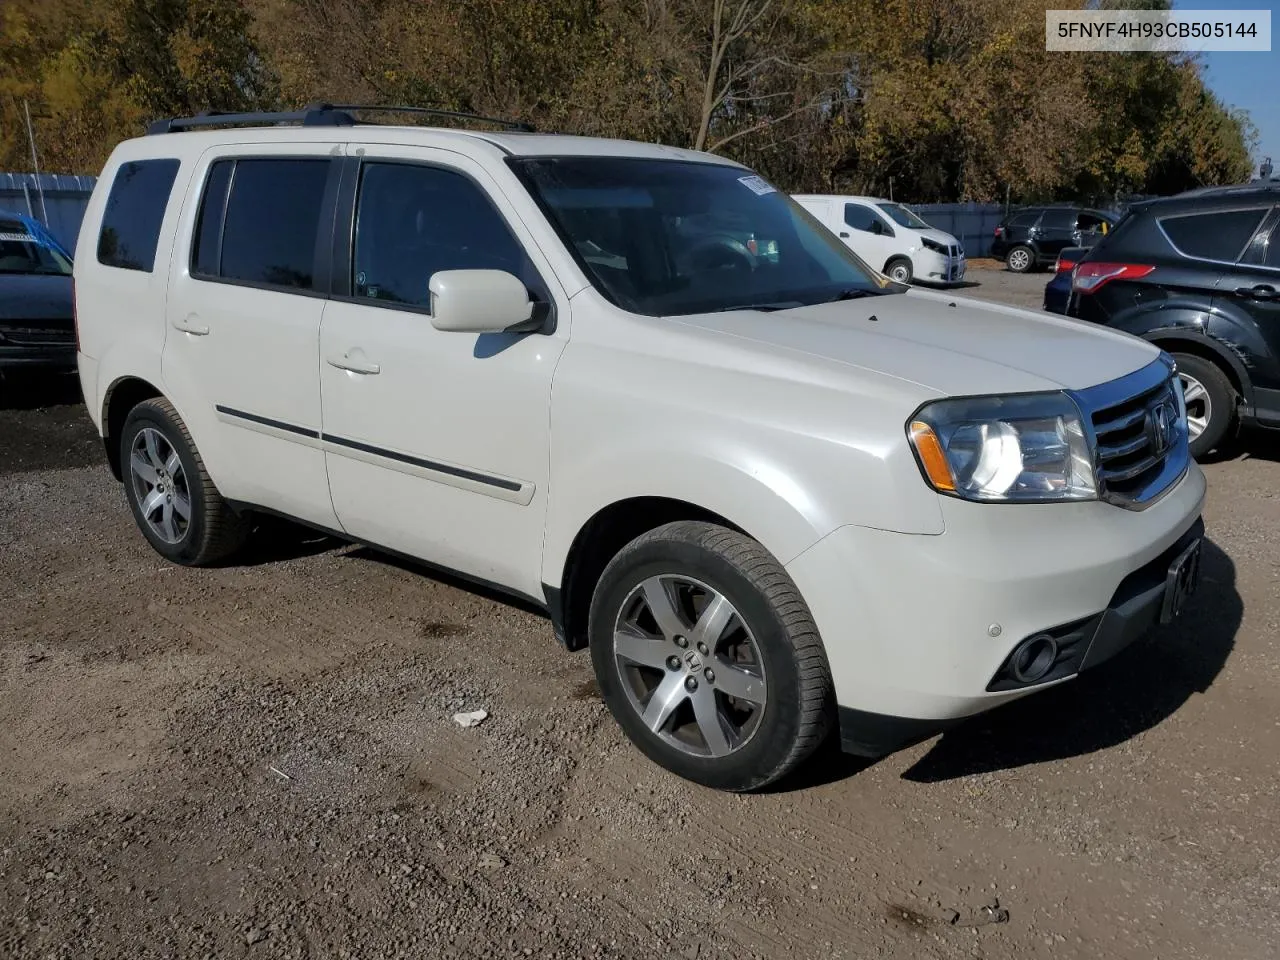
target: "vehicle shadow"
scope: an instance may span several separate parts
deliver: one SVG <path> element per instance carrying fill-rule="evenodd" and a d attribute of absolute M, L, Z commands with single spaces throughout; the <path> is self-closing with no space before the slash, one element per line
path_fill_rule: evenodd
<path fill-rule="evenodd" d="M 1183 616 L 1173 624 L 1158 628 L 1111 660 L 1067 683 L 1020 700 L 951 728 L 902 776 L 907 780 L 929 783 L 1087 754 L 1117 745 L 1157 725 L 1181 708 L 1194 694 L 1204 693 L 1214 682 L 1231 653 L 1243 614 L 1243 603 L 1237 590 L 1234 564 L 1223 551 L 1206 538 L 1203 548 L 1201 586 Z"/>
<path fill-rule="evenodd" d="M 232 562 L 234 566 L 259 566 L 318 555 L 344 545 L 345 541 L 324 532 L 273 514 L 258 514 L 254 516 L 253 529 L 248 541 L 241 551 L 237 552 Z"/>
<path fill-rule="evenodd" d="M 543 619 L 550 619 L 547 610 L 529 599 L 508 593 L 492 585 L 474 580 L 418 559 L 362 545 L 357 545 L 344 554 L 346 558 L 382 564 L 433 580 L 443 585 L 467 592 L 479 597 L 534 614 Z"/>
<path fill-rule="evenodd" d="M 72 373 L 52 373 L 40 374 L 16 372 L 8 372 L 0 376 L 0 410 L 31 410 L 68 405 L 83 404 L 79 377 Z"/>

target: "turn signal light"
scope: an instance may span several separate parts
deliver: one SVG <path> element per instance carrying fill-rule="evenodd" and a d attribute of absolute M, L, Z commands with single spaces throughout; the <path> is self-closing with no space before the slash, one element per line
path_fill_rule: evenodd
<path fill-rule="evenodd" d="M 929 424 L 919 420 L 913 420 L 909 427 L 911 439 L 921 464 L 933 487 L 940 492 L 955 492 L 956 486 L 947 458 L 937 434 Z"/>

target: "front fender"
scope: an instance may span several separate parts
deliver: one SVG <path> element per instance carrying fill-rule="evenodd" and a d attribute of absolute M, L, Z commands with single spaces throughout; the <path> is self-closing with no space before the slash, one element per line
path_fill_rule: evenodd
<path fill-rule="evenodd" d="M 673 454 L 671 449 L 633 448 L 610 455 L 594 456 L 554 480 L 547 520 L 542 579 L 544 583 L 561 584 L 570 550 L 578 534 L 595 515 L 613 504 L 630 499 L 655 497 L 686 502 L 719 515 L 757 540 L 784 565 L 835 528 L 835 522 L 812 502 L 788 470 L 760 460 L 750 467 L 728 463 L 706 456 Z"/>

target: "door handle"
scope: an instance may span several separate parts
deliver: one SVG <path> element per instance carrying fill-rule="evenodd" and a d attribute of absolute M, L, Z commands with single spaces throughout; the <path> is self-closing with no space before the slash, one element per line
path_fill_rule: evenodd
<path fill-rule="evenodd" d="M 840 238 L 847 238 L 850 236 L 848 232 L 840 232 L 839 235 Z"/>
<path fill-rule="evenodd" d="M 331 356 L 327 358 L 328 364 L 336 368 L 363 375 L 375 375 L 380 373 L 380 365 L 360 358 L 354 357 L 347 353 L 340 356 Z"/>
<path fill-rule="evenodd" d="M 1261 284 L 1251 287 L 1244 287 L 1236 288 L 1235 293 L 1240 296 L 1245 298 L 1257 300 L 1274 300 L 1280 297 L 1280 293 L 1273 286 L 1266 284 Z"/>
<path fill-rule="evenodd" d="M 201 336 L 206 335 L 210 332 L 208 326 L 200 322 L 198 315 L 192 313 L 180 318 L 173 318 L 172 325 L 179 330 L 194 335 Z"/>

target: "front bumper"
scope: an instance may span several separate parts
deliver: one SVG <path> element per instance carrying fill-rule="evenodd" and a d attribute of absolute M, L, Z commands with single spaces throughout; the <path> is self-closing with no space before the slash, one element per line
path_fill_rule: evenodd
<path fill-rule="evenodd" d="M 932 283 L 945 284 L 962 282 L 968 264 L 963 254 L 953 257 L 926 249 L 917 250 L 913 258 L 913 273 L 916 280 Z"/>
<path fill-rule="evenodd" d="M 932 735 L 950 723 L 1063 681 L 1115 654 L 1153 624 L 1162 596 L 1168 554 L 1202 529 L 1204 476 L 1194 463 L 1169 492 L 1146 510 L 1132 511 L 1100 502 L 1034 505 L 975 504 L 947 498 L 943 502 L 945 533 L 933 537 L 846 526 L 832 533 L 787 566 L 809 605 L 825 644 L 841 711 L 842 743 L 851 752 L 878 756 Z M 1078 634 L 1074 660 L 1042 682 L 1007 690 L 994 681 L 1010 653 L 1027 637 L 1057 629 Z"/>
<path fill-rule="evenodd" d="M 76 351 L 73 331 L 33 329 L 10 329 L 0 326 L 0 370 L 10 371 L 51 369 L 70 372 L 76 369 Z"/>

